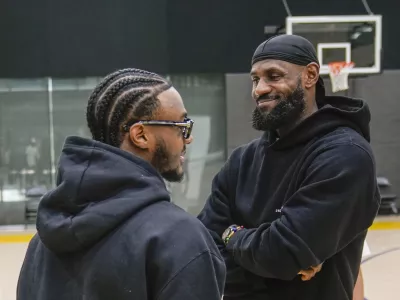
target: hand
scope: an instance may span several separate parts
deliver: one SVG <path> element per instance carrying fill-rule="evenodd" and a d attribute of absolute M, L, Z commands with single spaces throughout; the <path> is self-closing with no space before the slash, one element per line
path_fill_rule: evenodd
<path fill-rule="evenodd" d="M 301 270 L 298 274 L 302 275 L 301 277 L 302 281 L 307 281 L 314 277 L 321 269 L 322 268 L 322 264 L 319 264 L 321 265 L 311 267 L 306 270 Z"/>

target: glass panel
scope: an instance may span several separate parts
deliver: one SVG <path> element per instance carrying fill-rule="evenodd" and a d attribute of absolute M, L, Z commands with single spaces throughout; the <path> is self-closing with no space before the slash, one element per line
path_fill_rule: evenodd
<path fill-rule="evenodd" d="M 51 173 L 50 150 L 49 127 L 49 117 L 47 83 L 47 79 L 23 80 L 3 80 L 0 80 L 0 202 L 13 202 L 25 200 L 30 193 L 39 190 L 44 191 L 51 187 Z M 8 215 L 11 224 L 17 222 Z M 23 222 L 19 216 L 20 221 L 16 223 Z M 4 221 L 0 219 L 0 224 Z"/>
<path fill-rule="evenodd" d="M 363 68 L 372 67 L 376 64 L 375 57 L 375 45 L 377 41 L 375 40 L 377 27 L 375 22 L 334 22 L 308 23 L 293 23 L 293 34 L 298 34 L 306 38 L 312 42 L 316 49 L 318 49 L 318 44 L 323 43 L 331 44 L 342 43 L 349 43 L 350 47 L 350 55 L 349 59 L 354 62 L 356 68 Z M 342 56 L 333 55 L 332 51 L 328 51 L 324 50 L 322 57 L 324 64 L 338 60 L 343 60 Z M 344 48 L 334 46 L 337 49 L 342 50 L 341 54 L 344 55 Z"/>
<path fill-rule="evenodd" d="M 186 176 L 183 182 L 178 184 L 167 183 L 172 193 L 172 201 L 190 213 L 197 215 L 203 207 L 211 189 L 211 183 L 214 176 L 220 169 L 223 165 L 225 161 L 226 137 L 226 115 L 225 92 L 225 82 L 223 74 L 205 74 L 203 75 L 172 75 L 168 76 L 175 88 L 180 92 L 189 115 L 195 122 L 193 130 L 193 143 L 188 147 L 186 157 Z"/>
<path fill-rule="evenodd" d="M 65 140 L 68 135 L 76 135 L 86 137 L 92 137 L 86 123 L 86 107 L 90 94 L 101 78 L 80 78 L 78 79 L 53 79 L 53 116 L 54 134 L 55 156 L 57 163 Z"/>

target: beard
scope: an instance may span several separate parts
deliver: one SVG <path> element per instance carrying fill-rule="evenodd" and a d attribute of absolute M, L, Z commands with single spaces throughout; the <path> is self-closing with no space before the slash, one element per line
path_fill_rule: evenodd
<path fill-rule="evenodd" d="M 184 174 L 179 164 L 174 163 L 177 161 L 180 162 L 180 155 L 173 155 L 168 152 L 165 142 L 161 139 L 157 139 L 157 143 L 156 147 L 151 163 L 161 175 L 164 179 L 170 182 L 179 182 L 183 180 Z M 176 167 L 171 167 L 176 164 Z"/>
<path fill-rule="evenodd" d="M 301 85 L 301 79 L 299 79 L 296 88 L 289 96 L 285 98 L 279 97 L 275 97 L 271 96 L 269 99 L 278 101 L 278 103 L 270 112 L 264 111 L 257 107 L 253 110 L 252 117 L 252 127 L 259 131 L 263 131 L 276 130 L 283 127 L 297 122 L 301 116 L 305 109 L 304 91 Z"/>

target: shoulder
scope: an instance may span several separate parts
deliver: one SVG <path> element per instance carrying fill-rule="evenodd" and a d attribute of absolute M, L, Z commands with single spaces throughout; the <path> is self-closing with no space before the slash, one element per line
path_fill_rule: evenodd
<path fill-rule="evenodd" d="M 333 176 L 340 176 L 346 174 L 349 176 L 354 176 L 353 180 L 359 179 L 372 180 L 376 177 L 376 168 L 374 156 L 371 148 L 368 142 L 364 141 L 363 139 L 352 133 L 344 132 L 339 132 L 338 134 L 340 138 L 331 139 L 329 137 L 320 143 L 313 153 L 313 155 L 308 156 L 309 161 L 307 165 L 307 173 L 310 174 L 314 173 L 319 174 L 323 174 Z"/>
<path fill-rule="evenodd" d="M 262 139 L 258 138 L 246 144 L 240 146 L 236 148 L 229 154 L 227 159 L 221 169 L 217 173 L 214 177 L 212 187 L 216 184 L 220 186 L 221 185 L 233 186 L 237 179 L 239 172 L 246 169 L 251 168 L 252 163 L 257 160 L 256 158 L 258 153 L 261 153 L 261 149 L 263 146 Z"/>
<path fill-rule="evenodd" d="M 365 138 L 352 128 L 346 127 L 339 127 L 328 134 L 322 137 L 321 139 L 326 146 L 339 146 L 337 147 L 348 145 L 358 146 L 368 152 L 372 152 L 370 144 Z"/>
<path fill-rule="evenodd" d="M 244 167 L 246 168 L 251 165 L 252 162 L 256 160 L 256 158 L 262 153 L 265 146 L 264 143 L 265 141 L 261 138 L 257 138 L 248 143 L 235 148 L 229 156 L 227 160 L 223 169 L 229 169 L 229 173 L 235 172 Z"/>
<path fill-rule="evenodd" d="M 369 162 L 375 165 L 375 160 L 372 148 L 369 142 L 363 137 L 359 133 L 352 129 L 347 127 L 340 127 L 320 138 L 316 142 L 317 146 L 314 153 L 318 156 L 324 156 L 329 155 L 335 157 L 341 157 L 340 161 L 350 160 Z"/>
<path fill-rule="evenodd" d="M 201 280 L 204 276 L 209 276 L 213 274 L 208 271 L 216 268 L 220 268 L 224 266 L 224 261 L 217 247 L 210 234 L 203 224 L 196 218 L 175 205 L 168 202 L 157 203 L 152 213 L 146 215 L 145 223 L 141 227 L 137 229 L 137 234 L 132 234 L 132 248 L 139 242 L 143 248 L 146 261 L 146 272 L 152 285 L 154 291 L 161 291 L 179 274 L 189 266 L 193 276 Z"/>
<path fill-rule="evenodd" d="M 241 145 L 235 148 L 230 155 L 228 159 L 228 161 L 231 160 L 240 159 L 243 155 L 250 154 L 254 153 L 262 144 L 262 138 L 258 138 L 256 139 L 255 139 L 246 144 Z"/>
<path fill-rule="evenodd" d="M 173 239 L 176 240 L 176 243 L 181 244 L 183 248 L 189 248 L 193 251 L 198 253 L 208 251 L 217 255 L 218 256 L 220 255 L 219 251 L 212 238 L 208 230 L 198 218 L 188 213 L 179 207 L 172 205 L 170 209 L 171 215 L 176 216 L 176 220 L 170 223 L 166 230 L 170 232 L 176 233 Z M 186 245 L 188 241 L 190 241 L 190 245 Z"/>
<path fill-rule="evenodd" d="M 194 216 L 185 211 L 181 208 L 170 202 L 160 202 L 152 206 L 144 216 L 144 222 L 138 231 L 139 235 L 147 240 L 148 247 L 154 247 L 163 249 L 163 251 L 177 251 L 183 255 L 193 256 L 205 251 L 209 251 L 219 256 L 219 251 L 205 226 Z"/>

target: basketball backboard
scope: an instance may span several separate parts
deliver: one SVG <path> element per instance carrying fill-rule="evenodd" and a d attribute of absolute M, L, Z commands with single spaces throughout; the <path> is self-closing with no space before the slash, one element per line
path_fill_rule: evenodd
<path fill-rule="evenodd" d="M 379 73 L 381 69 L 382 28 L 382 16 L 378 15 L 362 15 L 358 16 L 345 15 L 341 16 L 289 16 L 286 20 L 286 33 L 299 35 L 304 37 L 311 41 L 317 50 L 318 57 L 321 67 L 320 74 L 325 75 L 329 74 L 328 63 L 338 61 L 354 62 L 355 66 L 350 70 L 349 74 L 358 74 L 358 75 Z"/>

